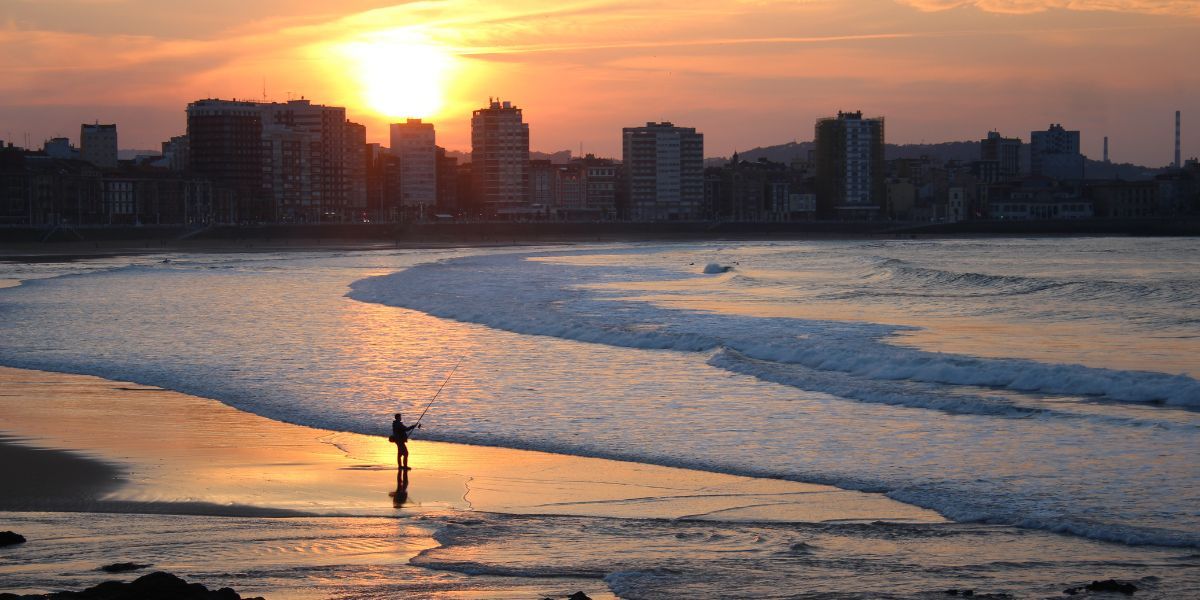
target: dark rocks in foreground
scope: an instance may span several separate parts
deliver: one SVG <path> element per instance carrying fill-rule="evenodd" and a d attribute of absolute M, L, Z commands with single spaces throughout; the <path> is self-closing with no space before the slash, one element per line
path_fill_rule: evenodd
<path fill-rule="evenodd" d="M 581 591 L 578 591 L 567 597 L 567 600 L 591 600 L 591 598 Z M 555 600 L 552 598 L 548 598 L 548 597 L 543 600 Z"/>
<path fill-rule="evenodd" d="M 0 547 L 24 543 L 27 541 L 25 537 L 12 531 L 2 531 L 0 534 Z"/>
<path fill-rule="evenodd" d="M 1084 586 L 1080 586 L 1066 589 L 1063 593 L 1069 595 L 1076 595 L 1086 591 L 1091 592 L 1115 592 L 1127 595 L 1133 595 L 1138 589 L 1133 583 L 1111 579 L 1100 581 L 1095 581 Z"/>
<path fill-rule="evenodd" d="M 78 592 L 67 591 L 41 595 L 30 595 L 20 596 L 12 594 L 0 593 L 0 600 L 264 600 L 260 598 L 243 598 L 231 588 L 223 588 L 213 591 L 198 583 L 190 583 L 170 573 L 156 572 L 141 577 L 131 582 L 108 581 Z"/>
<path fill-rule="evenodd" d="M 119 573 L 138 570 L 152 566 L 152 564 L 147 564 L 128 562 L 121 563 L 115 563 L 103 566 L 97 569 L 108 573 Z"/>
<path fill-rule="evenodd" d="M 1011 600 L 1012 596 L 1004 593 L 978 593 L 971 589 L 966 589 L 962 590 L 956 589 L 949 589 L 942 592 L 946 595 L 951 596 L 958 596 L 972 598 L 975 600 Z"/>

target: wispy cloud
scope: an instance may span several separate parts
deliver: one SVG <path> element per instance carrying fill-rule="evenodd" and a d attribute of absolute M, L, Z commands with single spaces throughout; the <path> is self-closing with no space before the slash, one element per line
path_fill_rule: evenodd
<path fill-rule="evenodd" d="M 1159 0 L 669 0 L 652 3 L 616 0 L 562 0 L 551 5 L 535 0 L 346 0 L 333 9 L 327 0 L 209 0 L 212 15 L 184 16 L 175 4 L 158 0 L 15 0 L 0 4 L 0 130 L 53 115 L 58 119 L 80 104 L 115 107 L 135 105 L 175 116 L 175 130 L 137 122 L 123 124 L 123 141 L 141 135 L 145 146 L 182 130 L 184 104 L 199 97 L 262 97 L 265 78 L 271 100 L 302 94 L 321 102 L 345 105 L 377 140 L 386 132 L 385 117 L 368 112 L 357 73 L 343 49 L 378 55 L 377 70 L 404 83 L 412 60 L 394 40 L 428 42 L 451 57 L 459 66 L 447 83 L 447 106 L 437 118 L 439 141 L 455 149 L 469 146 L 468 114 L 491 94 L 519 102 L 532 122 L 535 147 L 615 147 L 613 131 L 639 121 L 667 118 L 701 127 L 715 146 L 739 147 L 810 135 L 811 119 L 839 109 L 859 107 L 889 115 L 889 135 L 934 139 L 970 136 L 978 128 L 1027 126 L 1070 119 L 1052 112 L 1058 97 L 1068 106 L 1083 88 L 1105 115 L 1132 115 L 1200 96 L 1200 77 L 1178 50 L 1200 37 L 1200 21 L 1178 17 L 1200 14 L 1200 2 Z M 1102 124 L 1107 117 L 1083 110 L 1077 114 Z M 17 107 L 54 106 L 54 110 L 18 112 Z M 1131 124 L 1129 136 L 1143 134 Z"/>
<path fill-rule="evenodd" d="M 934 12 L 963 7 L 973 7 L 986 12 L 1006 14 L 1031 14 L 1057 9 L 1077 11 L 1103 11 L 1169 15 L 1200 16 L 1200 2 L 1193 0 L 896 0 L 902 4 L 908 5 L 924 11 Z"/>

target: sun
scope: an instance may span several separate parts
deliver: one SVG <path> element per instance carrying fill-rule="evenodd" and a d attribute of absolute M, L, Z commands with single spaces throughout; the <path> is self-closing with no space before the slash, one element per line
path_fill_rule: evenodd
<path fill-rule="evenodd" d="M 360 102 L 371 111 L 388 118 L 401 118 L 405 117 L 428 118 L 437 114 L 444 106 L 446 90 L 455 61 L 451 51 L 407 29 L 371 33 L 366 37 L 344 43 L 340 48 L 356 80 Z"/>

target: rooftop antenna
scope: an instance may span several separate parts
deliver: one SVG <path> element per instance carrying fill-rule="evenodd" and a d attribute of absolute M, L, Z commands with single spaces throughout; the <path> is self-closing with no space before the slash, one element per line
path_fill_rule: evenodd
<path fill-rule="evenodd" d="M 1103 163 L 1110 163 L 1109 154 L 1109 140 L 1108 136 L 1104 136 L 1103 157 Z"/>
<path fill-rule="evenodd" d="M 267 87 L 265 74 L 262 78 L 262 98 L 264 103 L 267 102 Z"/>

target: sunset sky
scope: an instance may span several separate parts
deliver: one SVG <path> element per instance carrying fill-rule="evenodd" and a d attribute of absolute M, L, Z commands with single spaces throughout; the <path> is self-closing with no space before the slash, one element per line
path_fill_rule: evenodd
<path fill-rule="evenodd" d="M 278 101 L 304 96 L 318 103 L 346 106 L 351 119 L 367 125 L 369 139 L 386 143 L 386 123 L 411 115 L 434 121 L 440 146 L 469 151 L 469 113 L 495 95 L 524 108 L 534 149 L 620 155 L 620 128 L 659 119 L 697 128 L 706 135 L 706 155 L 715 156 L 764 145 L 812 139 L 814 120 L 842 109 L 886 116 L 889 143 L 978 139 L 992 129 L 1028 140 L 1030 131 L 1055 123 L 1083 131 L 1084 153 L 1099 159 L 1103 136 L 1110 136 L 1112 159 L 1160 166 L 1172 161 L 1174 110 L 1183 110 L 1185 156 L 1200 155 L 1200 1 L 1190 0 L 696 0 L 677 2 L 454 0 L 401 3 L 378 0 L 211 0 L 195 4 L 155 0 L 0 0 L 0 139 L 39 146 L 49 136 L 78 137 L 80 122 L 117 122 L 122 148 L 157 148 L 160 141 L 185 131 L 184 106 L 204 97 L 263 99 Z"/>

